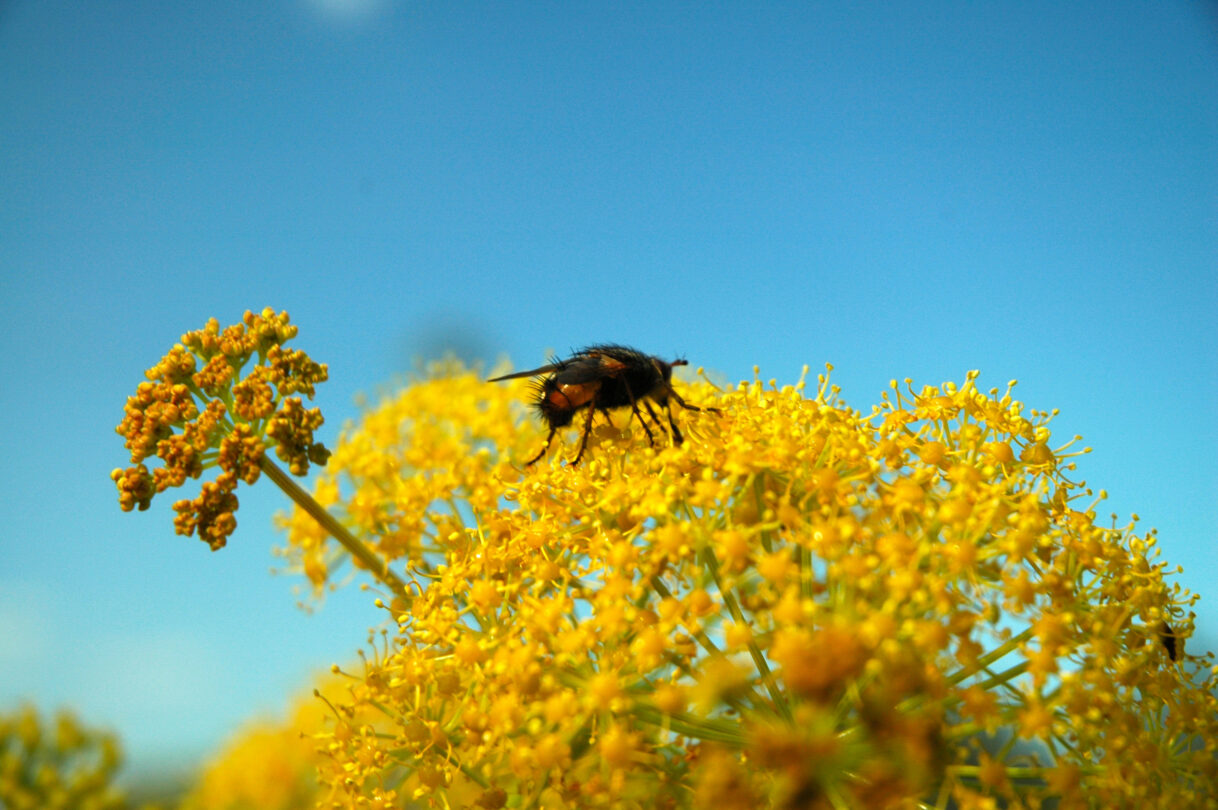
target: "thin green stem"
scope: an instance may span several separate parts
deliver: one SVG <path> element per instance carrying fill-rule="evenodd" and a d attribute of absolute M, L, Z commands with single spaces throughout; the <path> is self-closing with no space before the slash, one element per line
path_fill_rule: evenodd
<path fill-rule="evenodd" d="M 1014 780 L 1038 782 L 1044 783 L 1050 769 L 1042 766 L 1003 766 L 1007 777 Z M 980 782 L 982 767 L 975 765 L 950 765 L 947 770 L 958 779 Z"/>
<path fill-rule="evenodd" d="M 406 600 L 410 598 L 406 584 L 399 576 L 389 569 L 387 561 L 379 557 L 366 545 L 355 537 L 332 515 L 296 483 L 294 479 L 264 454 L 259 465 L 263 472 L 301 508 L 312 517 L 360 563 L 397 596 Z"/>
<path fill-rule="evenodd" d="M 717 723 L 713 721 L 703 720 L 686 713 L 668 714 L 656 708 L 644 705 L 638 705 L 629 710 L 631 714 L 640 720 L 658 728 L 663 728 L 682 736 L 709 742 L 716 742 L 742 750 L 746 741 L 738 723 Z"/>
<path fill-rule="evenodd" d="M 750 640 L 748 644 L 749 653 L 773 703 L 785 720 L 789 722 L 794 719 L 789 705 L 775 680 L 763 653 L 754 641 Z M 741 624 L 747 623 L 743 613 L 731 590 L 724 587 L 717 559 L 713 551 L 708 547 L 702 551 L 702 558 L 706 568 L 710 573 L 722 598 L 734 621 Z"/>
<path fill-rule="evenodd" d="M 988 692 L 995 687 L 1009 684 L 1011 680 L 1021 675 L 1029 669 L 1029 662 L 1022 661 L 999 673 L 992 674 L 991 677 L 977 684 L 980 688 Z"/>
<path fill-rule="evenodd" d="M 1033 636 L 1033 629 L 1029 627 L 990 652 L 978 657 L 972 665 L 964 667 L 948 677 L 948 683 L 954 685 L 964 680 L 990 664 L 995 662 L 1014 651 L 1023 643 Z"/>

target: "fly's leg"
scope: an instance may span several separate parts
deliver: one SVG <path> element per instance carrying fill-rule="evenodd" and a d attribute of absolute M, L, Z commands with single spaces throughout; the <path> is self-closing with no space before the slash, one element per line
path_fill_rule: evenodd
<path fill-rule="evenodd" d="M 675 400 L 683 409 L 691 410 L 700 412 L 704 411 L 716 413 L 721 413 L 720 409 L 712 407 L 699 407 L 688 404 L 675 390 L 670 387 L 667 393 L 668 397 Z"/>
<path fill-rule="evenodd" d="M 668 417 L 674 444 L 679 445 L 683 442 L 683 436 L 673 420 L 672 413 L 666 400 L 664 404 Z M 657 426 L 661 425 L 659 418 L 649 402 L 644 399 L 644 404 L 653 421 Z"/>
<path fill-rule="evenodd" d="M 654 446 L 654 437 L 651 430 L 642 414 L 637 407 L 637 402 L 627 382 L 624 378 L 622 382 L 630 399 L 632 413 L 637 416 L 640 423 L 643 427 L 648 439 L 650 446 Z M 644 399 L 644 403 L 650 412 L 650 407 Z M 657 420 L 656 424 L 659 424 Z"/>
<path fill-rule="evenodd" d="M 690 405 L 670 386 L 662 402 L 666 412 L 675 444 L 680 445 L 683 441 L 683 437 L 674 419 L 670 401 L 674 400 L 684 409 L 703 412 L 721 413 L 720 409 L 712 407 L 701 407 Z"/>
<path fill-rule="evenodd" d="M 530 460 L 525 463 L 525 467 L 530 466 L 546 455 L 557 429 L 556 427 L 551 427 L 546 440 L 545 444 L 539 453 Z"/>
<path fill-rule="evenodd" d="M 571 463 L 572 466 L 577 465 L 585 451 L 592 424 L 594 414 L 597 409 L 595 399 L 588 405 L 588 414 L 585 423 L 578 451 L 576 457 Z"/>

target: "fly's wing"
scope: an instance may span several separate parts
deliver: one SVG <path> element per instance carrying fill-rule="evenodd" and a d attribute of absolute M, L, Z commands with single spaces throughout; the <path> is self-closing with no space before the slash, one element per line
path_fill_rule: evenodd
<path fill-rule="evenodd" d="M 555 360 L 549 364 L 533 370 L 517 372 L 487 380 L 489 382 L 537 376 L 554 372 L 556 382 L 569 385 L 578 385 L 620 375 L 628 366 L 627 360 L 632 360 L 634 355 L 643 356 L 632 350 L 614 346 L 597 346 L 582 350 L 570 358 L 563 360 Z"/>
<path fill-rule="evenodd" d="M 528 371 L 522 371 L 488 379 L 488 382 L 502 381 L 506 380 L 531 377 L 549 373 L 564 368 L 564 363 L 556 362 Z"/>
<path fill-rule="evenodd" d="M 618 376 L 626 367 L 622 361 L 604 353 L 594 350 L 587 350 L 564 362 L 555 375 L 554 379 L 557 383 L 567 385 L 579 385 Z"/>

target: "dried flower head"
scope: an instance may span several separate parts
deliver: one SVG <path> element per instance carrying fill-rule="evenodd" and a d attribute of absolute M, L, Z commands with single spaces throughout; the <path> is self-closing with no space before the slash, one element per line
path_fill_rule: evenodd
<path fill-rule="evenodd" d="M 246 311 L 242 323 L 222 328 L 213 317 L 203 329 L 189 332 L 153 367 L 128 401 L 117 431 L 125 440 L 132 466 L 111 472 L 118 491 L 122 510 L 147 509 L 156 494 L 202 476 L 204 470 L 219 466 L 221 472 L 214 481 L 205 482 L 198 497 L 175 502 L 177 534 L 197 535 L 214 550 L 223 547 L 236 527 L 237 483 L 253 484 L 260 476 L 266 451 L 270 449 L 298 475 L 306 474 L 311 464 L 324 465 L 329 452 L 312 437 L 323 421 L 320 409 L 305 409 L 299 394 L 312 398 L 317 383 L 327 380 L 327 369 L 302 352 L 282 348 L 297 332 L 285 311 L 278 314 L 268 307 L 259 314 Z M 161 464 L 151 470 L 144 462 L 153 457 Z"/>

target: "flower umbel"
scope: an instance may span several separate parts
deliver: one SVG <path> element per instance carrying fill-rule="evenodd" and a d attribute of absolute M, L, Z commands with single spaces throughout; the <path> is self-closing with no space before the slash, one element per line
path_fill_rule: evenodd
<path fill-rule="evenodd" d="M 242 322 L 222 329 L 213 317 L 203 329 L 186 333 L 161 361 L 145 373 L 148 381 L 139 385 L 134 396 L 128 398 L 124 417 L 117 429 L 131 455 L 131 467 L 114 470 L 111 475 L 119 491 L 120 508 L 146 510 L 156 494 L 201 477 L 206 469 L 218 466 L 223 472 L 213 481 L 205 482 L 199 497 L 175 502 L 177 534 L 197 535 L 214 550 L 223 547 L 236 527 L 237 483 L 254 484 L 262 473 L 265 452 L 269 448 L 299 476 L 307 473 L 310 463 L 324 465 L 329 452 L 312 437 L 323 420 L 319 409 L 305 410 L 298 393 L 313 397 L 315 384 L 327 380 L 327 366 L 314 363 L 302 352 L 282 348 L 297 332 L 286 312 L 277 314 L 269 307 L 258 314 L 247 311 Z M 150 471 L 144 462 L 155 456 L 162 464 Z"/>
<path fill-rule="evenodd" d="M 126 810 L 129 806 L 124 794 L 112 784 L 122 761 L 122 753 L 113 735 L 85 727 L 68 711 L 57 712 L 53 723 L 44 723 L 33 707 L 26 706 L 0 714 L 0 806 L 9 810 Z"/>
<path fill-rule="evenodd" d="M 581 466 L 551 459 L 520 469 L 541 438 L 526 414 L 519 388 L 484 385 L 480 376 L 448 364 L 379 406 L 343 435 L 316 492 L 386 565 L 408 565 L 413 595 L 386 605 L 396 630 L 350 678 L 348 711 L 378 711 L 390 726 L 336 724 L 326 746 L 334 765 L 322 773 L 342 806 L 366 806 L 391 791 L 437 808 L 474 794 L 473 806 L 518 807 L 826 807 L 1010 807 L 1218 806 L 1218 679 L 1211 658 L 1187 654 L 1195 597 L 1169 582 L 1152 533 L 1097 521 L 1098 494 L 1073 477 L 1075 450 L 1052 443 L 1049 413 L 1025 410 L 1008 389 L 981 391 L 970 372 L 963 385 L 893 387 L 869 413 L 850 409 L 823 375 L 815 392 L 754 381 L 723 392 L 701 382 L 682 395 L 720 410 L 692 423 L 684 445 L 650 447 L 639 426 L 622 419 L 594 428 Z M 327 577 L 328 541 L 299 514 L 289 521 L 289 554 L 316 585 Z"/>

